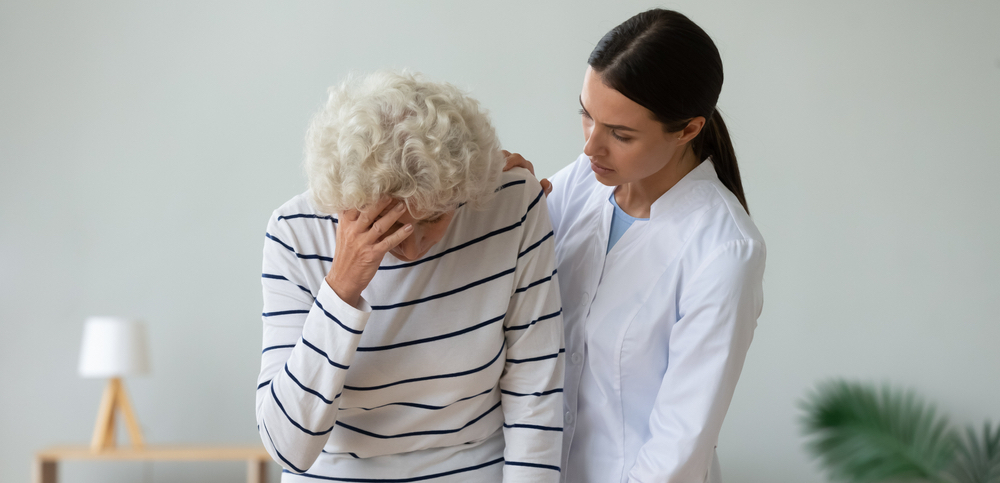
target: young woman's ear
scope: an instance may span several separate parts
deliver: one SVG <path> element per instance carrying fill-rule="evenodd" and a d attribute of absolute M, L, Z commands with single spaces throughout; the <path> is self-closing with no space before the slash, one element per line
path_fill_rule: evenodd
<path fill-rule="evenodd" d="M 678 135 L 678 144 L 683 144 L 689 142 L 698 136 L 698 135 L 705 126 L 706 120 L 704 116 L 699 116 L 690 120 L 684 128 L 678 132 L 672 134 Z"/>

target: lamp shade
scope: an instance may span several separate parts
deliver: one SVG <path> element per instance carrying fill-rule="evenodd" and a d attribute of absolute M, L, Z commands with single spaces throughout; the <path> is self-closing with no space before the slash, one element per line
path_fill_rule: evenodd
<path fill-rule="evenodd" d="M 146 374 L 149 370 L 149 362 L 146 333 L 144 325 L 140 321 L 116 317 L 89 317 L 85 323 L 78 370 L 82 377 L 115 377 Z"/>

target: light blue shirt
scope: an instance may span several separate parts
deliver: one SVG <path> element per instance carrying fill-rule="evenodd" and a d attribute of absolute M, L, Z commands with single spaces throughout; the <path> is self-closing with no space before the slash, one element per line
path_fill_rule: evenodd
<path fill-rule="evenodd" d="M 620 208 L 615 199 L 614 191 L 608 199 L 614 205 L 614 210 L 610 227 L 610 235 L 606 253 L 609 253 L 612 248 L 618 241 L 629 227 L 637 220 L 643 221 L 647 221 L 649 218 L 635 218 L 629 215 Z"/>

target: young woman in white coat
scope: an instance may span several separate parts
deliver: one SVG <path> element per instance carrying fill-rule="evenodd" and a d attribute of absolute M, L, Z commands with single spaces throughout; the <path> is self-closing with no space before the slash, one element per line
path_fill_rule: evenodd
<path fill-rule="evenodd" d="M 766 246 L 748 213 L 736 159 L 727 129 L 715 106 L 723 83 L 723 67 L 717 48 L 706 33 L 681 13 L 656 9 L 639 14 L 610 31 L 591 53 L 580 96 L 585 153 L 552 177 L 547 203 L 553 223 L 566 333 L 565 414 L 562 477 L 565 482 L 631 482 L 686 483 L 722 480 L 714 449 L 762 308 L 762 283 Z M 521 156 L 508 154 L 508 166 L 532 167 Z"/>

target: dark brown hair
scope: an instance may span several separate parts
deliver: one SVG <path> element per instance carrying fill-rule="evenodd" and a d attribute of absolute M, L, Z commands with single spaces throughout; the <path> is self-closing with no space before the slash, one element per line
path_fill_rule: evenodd
<path fill-rule="evenodd" d="M 722 183 L 733 193 L 748 212 L 734 149 L 726 126 L 716 106 L 723 82 L 723 67 L 719 52 L 711 38 L 699 27 L 684 15 L 671 10 L 653 9 L 636 15 L 614 28 L 602 38 L 591 54 L 588 63 L 601 77 L 604 83 L 652 112 L 667 132 L 675 132 L 684 128 L 692 118 L 703 116 L 707 121 L 701 132 L 691 143 L 695 155 L 701 160 L 711 156 L 717 175 Z"/>

